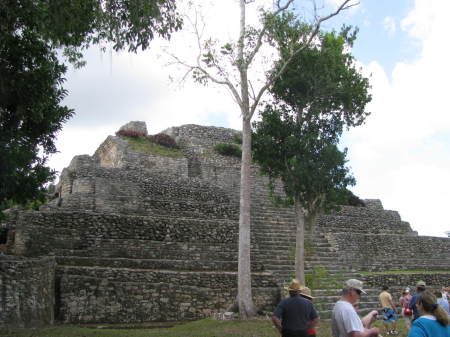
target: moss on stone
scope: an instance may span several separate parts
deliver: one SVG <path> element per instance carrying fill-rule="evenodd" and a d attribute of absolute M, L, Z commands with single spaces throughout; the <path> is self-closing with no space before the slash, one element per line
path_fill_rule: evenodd
<path fill-rule="evenodd" d="M 136 138 L 128 137 L 124 137 L 128 142 L 133 150 L 144 152 L 149 154 L 179 158 L 184 156 L 182 152 L 178 149 L 165 147 L 154 143 L 143 137 Z"/>

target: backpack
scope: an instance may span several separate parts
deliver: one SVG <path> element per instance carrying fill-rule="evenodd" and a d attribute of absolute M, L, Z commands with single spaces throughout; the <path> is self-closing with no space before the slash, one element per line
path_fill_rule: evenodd
<path fill-rule="evenodd" d="M 413 312 L 413 311 L 409 306 L 409 304 L 406 304 L 403 311 L 404 316 L 412 316 Z"/>

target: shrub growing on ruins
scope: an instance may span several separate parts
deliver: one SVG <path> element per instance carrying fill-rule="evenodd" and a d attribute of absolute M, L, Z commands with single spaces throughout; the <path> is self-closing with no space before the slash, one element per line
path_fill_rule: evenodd
<path fill-rule="evenodd" d="M 362 200 L 357 196 L 350 191 L 351 190 L 346 190 L 345 192 L 343 205 L 355 206 L 360 207 L 364 207 L 366 206 L 363 200 Z"/>
<path fill-rule="evenodd" d="M 170 136 L 166 134 L 162 133 L 159 133 L 159 134 L 148 136 L 147 138 L 152 142 L 159 145 L 170 148 L 178 148 L 178 147 L 175 140 Z"/>
<path fill-rule="evenodd" d="M 235 134 L 232 139 L 233 139 L 233 142 L 240 145 L 242 144 L 242 135 L 236 134 Z"/>
<path fill-rule="evenodd" d="M 120 130 L 116 132 L 116 136 L 129 137 L 133 138 L 146 137 L 146 135 L 145 133 L 132 130 Z"/>
<path fill-rule="evenodd" d="M 222 155 L 229 156 L 238 157 L 236 158 L 241 158 L 242 154 L 242 151 L 240 147 L 236 145 L 232 144 L 218 143 L 220 144 L 216 144 L 215 148 L 215 151 Z"/>
<path fill-rule="evenodd" d="M 139 138 L 126 137 L 127 142 L 130 144 L 131 149 L 138 151 L 144 152 L 150 154 L 160 156 L 166 156 L 175 158 L 179 158 L 183 157 L 183 153 L 177 148 L 169 148 L 155 143 L 150 141 L 147 137 L 137 137 Z"/>

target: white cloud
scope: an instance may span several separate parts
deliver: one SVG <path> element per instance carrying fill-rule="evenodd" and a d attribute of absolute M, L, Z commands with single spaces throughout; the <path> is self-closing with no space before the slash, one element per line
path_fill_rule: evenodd
<path fill-rule="evenodd" d="M 396 31 L 396 23 L 394 18 L 389 16 L 386 16 L 383 21 L 383 25 L 385 29 L 388 33 L 388 35 L 393 35 Z"/>
<path fill-rule="evenodd" d="M 445 0 L 416 0 L 414 8 L 402 22 L 402 27 L 421 48 L 421 55 L 413 62 L 396 64 L 390 80 L 380 65 L 374 62 L 365 66 L 365 71 L 372 72 L 373 98 L 369 108 L 373 113 L 368 119 L 366 125 L 352 130 L 346 137 L 349 148 L 350 162 L 358 181 L 355 191 L 364 197 L 381 198 L 386 208 L 398 210 L 404 219 L 411 222 L 413 229 L 419 230 L 419 234 L 444 236 L 444 231 L 450 229 L 450 223 L 444 213 L 450 198 L 450 181 L 447 176 L 450 169 L 450 113 L 447 102 L 450 71 L 447 59 L 447 46 L 442 42 L 447 41 L 446 16 L 450 8 L 450 3 Z"/>
<path fill-rule="evenodd" d="M 76 114 L 64 127 L 57 140 L 57 147 L 61 152 L 50 157 L 50 165 L 60 171 L 68 164 L 73 156 L 84 153 L 92 154 L 107 135 L 112 134 L 122 125 L 131 120 L 145 120 L 150 133 L 157 133 L 168 127 L 190 123 L 206 125 L 225 126 L 240 129 L 241 125 L 239 108 L 225 87 L 212 84 L 204 87 L 190 80 L 182 86 L 169 82 L 169 77 L 180 78 L 185 71 L 176 67 L 164 66 L 170 60 L 162 50 L 168 45 L 174 53 L 192 61 L 197 55 L 196 42 L 189 30 L 185 29 L 173 36 L 169 42 L 156 40 L 152 42 L 150 51 L 140 52 L 136 54 L 108 52 L 104 54 L 100 53 L 97 48 L 93 48 L 86 53 L 88 64 L 84 69 L 68 71 L 66 88 L 70 91 L 65 103 L 75 109 Z M 220 39 L 222 43 L 237 39 L 239 31 L 239 5 L 237 1 L 215 1 L 204 0 L 194 2 L 201 7 L 207 29 L 204 38 L 211 36 Z M 256 6 L 271 6 L 272 0 L 263 0 L 251 5 L 248 12 L 247 23 L 252 24 L 259 22 L 258 12 Z M 188 1 L 182 1 L 180 7 L 187 6 Z"/>
<path fill-rule="evenodd" d="M 447 102 L 448 80 L 450 76 L 446 50 L 447 15 L 450 11 L 450 2 L 446 0 L 416 0 L 415 7 L 401 23 L 401 28 L 407 31 L 413 42 L 421 46 L 420 58 L 408 63 L 398 63 L 391 74 L 386 74 L 383 68 L 376 60 L 364 66 L 365 72 L 372 73 L 373 99 L 368 109 L 373 112 L 364 126 L 353 129 L 346 135 L 351 165 L 358 182 L 354 192 L 364 198 L 380 198 L 387 209 L 394 209 L 421 234 L 442 235 L 450 226 L 443 211 L 449 200 L 450 182 L 446 173 L 450 171 L 450 113 Z M 80 154 L 92 154 L 104 139 L 130 120 L 146 120 L 150 133 L 156 133 L 168 127 L 190 123 L 241 128 L 240 114 L 237 106 L 225 88 L 212 85 L 205 87 L 189 82 L 180 88 L 168 82 L 168 75 L 178 77 L 182 72 L 162 65 L 167 61 L 164 57 L 158 58 L 157 54 L 162 55 L 161 47 L 166 42 L 154 41 L 151 51 L 131 55 L 126 53 L 100 55 L 96 50 L 89 51 L 87 68 L 69 72 L 67 85 L 70 95 L 66 102 L 77 109 L 75 117 L 66 124 L 58 139 L 57 145 L 61 153 L 51 158 L 51 165 L 59 170 L 68 165 L 73 156 Z M 236 38 L 239 15 L 238 1 L 204 1 L 205 5 L 212 3 L 206 20 L 215 28 L 214 33 L 223 39 Z M 177 54 L 189 57 L 195 45 L 184 32 L 173 36 L 169 44 L 176 47 Z M 255 14 L 249 23 L 258 20 Z M 338 4 L 342 1 L 327 0 Z M 264 4 L 271 4 L 270 0 L 265 0 Z"/>

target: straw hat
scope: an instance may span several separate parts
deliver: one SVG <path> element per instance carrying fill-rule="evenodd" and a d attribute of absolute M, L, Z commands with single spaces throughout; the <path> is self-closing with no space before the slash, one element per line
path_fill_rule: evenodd
<path fill-rule="evenodd" d="M 299 292 L 301 287 L 300 283 L 298 279 L 293 279 L 288 287 L 285 287 L 285 290 L 287 290 L 291 292 Z"/>
<path fill-rule="evenodd" d="M 305 286 L 301 286 L 299 292 L 300 290 L 300 295 L 306 298 L 311 300 L 311 299 L 315 298 L 312 295 L 311 289 Z"/>

